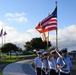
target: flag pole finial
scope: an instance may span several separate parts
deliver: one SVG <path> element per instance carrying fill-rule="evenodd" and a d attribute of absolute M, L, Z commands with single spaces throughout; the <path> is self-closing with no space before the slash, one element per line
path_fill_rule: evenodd
<path fill-rule="evenodd" d="M 48 17 L 50 14 L 50 10 L 48 13 Z"/>
<path fill-rule="evenodd" d="M 57 0 L 55 2 L 57 7 L 57 2 L 58 4 Z"/>

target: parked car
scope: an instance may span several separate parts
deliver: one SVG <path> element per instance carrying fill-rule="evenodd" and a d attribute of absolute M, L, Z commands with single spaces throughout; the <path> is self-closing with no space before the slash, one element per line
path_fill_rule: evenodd
<path fill-rule="evenodd" d="M 68 52 L 68 56 L 69 55 L 73 58 L 75 58 L 76 56 L 76 50 L 72 50 L 74 51 Z"/>
<path fill-rule="evenodd" d="M 44 49 L 40 49 L 39 51 L 43 52 L 42 53 L 47 51 Z"/>
<path fill-rule="evenodd" d="M 11 55 L 21 55 L 23 53 L 21 52 L 11 52 Z M 9 55 L 10 55 L 10 51 L 9 53 L 6 54 Z"/>
<path fill-rule="evenodd" d="M 76 50 L 74 50 L 67 53 L 70 55 L 74 55 L 75 54 L 76 56 Z"/>
<path fill-rule="evenodd" d="M 23 51 L 22 55 L 26 55 L 33 54 L 33 52 L 31 51 Z"/>

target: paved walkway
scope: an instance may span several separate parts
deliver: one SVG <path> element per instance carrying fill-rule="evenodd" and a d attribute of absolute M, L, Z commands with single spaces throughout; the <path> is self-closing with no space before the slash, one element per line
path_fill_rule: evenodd
<path fill-rule="evenodd" d="M 36 75 L 34 70 L 32 66 L 31 65 L 31 61 L 33 61 L 33 59 L 29 59 L 31 60 L 25 60 L 13 63 L 8 65 L 4 68 L 3 73 L 2 75 Z"/>
<path fill-rule="evenodd" d="M 32 63 L 33 59 L 28 59 L 30 60 L 25 60 L 13 63 L 6 66 L 3 70 L 3 74 L 1 75 L 36 75 L 36 74 L 33 67 L 31 65 L 31 61 Z M 76 75 L 76 59 L 72 59 L 73 67 L 72 65 L 71 75 Z"/>

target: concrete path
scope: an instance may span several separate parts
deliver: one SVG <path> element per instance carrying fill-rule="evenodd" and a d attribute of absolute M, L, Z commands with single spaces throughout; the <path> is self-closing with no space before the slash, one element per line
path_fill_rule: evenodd
<path fill-rule="evenodd" d="M 6 66 L 3 70 L 3 71 L 2 75 L 36 75 L 34 70 L 32 66 L 31 67 L 31 62 L 34 60 L 32 59 L 28 60 L 25 60 L 13 63 Z"/>
<path fill-rule="evenodd" d="M 36 75 L 36 74 L 33 67 L 31 65 L 31 61 L 32 63 L 33 59 L 28 59 L 30 60 L 25 60 L 13 63 L 6 66 L 3 70 L 3 71 L 2 75 Z M 71 71 L 71 75 L 76 75 L 76 59 L 73 59 L 72 61 L 73 65 Z"/>

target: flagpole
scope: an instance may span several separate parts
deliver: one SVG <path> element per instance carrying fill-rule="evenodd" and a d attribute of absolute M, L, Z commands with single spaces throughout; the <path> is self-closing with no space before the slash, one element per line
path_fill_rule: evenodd
<path fill-rule="evenodd" d="M 3 45 L 3 31 L 2 33 L 2 47 Z M 3 25 L 2 28 L 3 30 Z"/>
<path fill-rule="evenodd" d="M 56 49 L 58 52 L 58 28 L 56 31 Z"/>
<path fill-rule="evenodd" d="M 6 42 L 6 33 L 5 35 L 6 29 L 3 35 L 4 37 L 4 45 Z"/>
<path fill-rule="evenodd" d="M 2 36 L 2 47 L 3 45 L 3 34 Z"/>
<path fill-rule="evenodd" d="M 6 35 L 4 35 L 4 45 L 6 42 Z"/>
<path fill-rule="evenodd" d="M 57 21 L 57 25 L 56 34 L 56 49 L 58 52 L 58 23 Z M 57 6 L 57 1 L 55 2 L 56 4 L 56 8 Z"/>
<path fill-rule="evenodd" d="M 49 40 L 49 30 L 48 32 L 47 43 L 47 50 L 48 52 Z M 50 12 L 48 12 L 48 17 L 50 14 Z"/>
<path fill-rule="evenodd" d="M 2 47 L 3 45 L 3 32 L 2 34 Z M 1 60 L 2 58 L 2 51 L 1 53 Z"/>
<path fill-rule="evenodd" d="M 58 51 L 58 22 L 57 24 L 56 35 L 56 50 L 57 54 L 61 57 L 64 65 L 66 65 L 66 64 L 61 55 Z M 57 0 L 56 2 L 56 8 L 57 6 Z"/>
<path fill-rule="evenodd" d="M 49 40 L 49 33 L 48 31 L 47 43 L 47 50 L 48 52 Z"/>
<path fill-rule="evenodd" d="M 1 33 L 2 41 L 2 47 L 3 45 L 3 25 L 2 27 Z M 2 59 L 2 54 L 0 49 L 0 59 Z"/>

